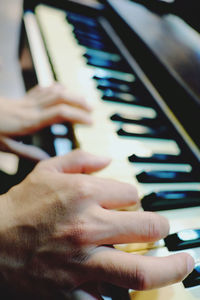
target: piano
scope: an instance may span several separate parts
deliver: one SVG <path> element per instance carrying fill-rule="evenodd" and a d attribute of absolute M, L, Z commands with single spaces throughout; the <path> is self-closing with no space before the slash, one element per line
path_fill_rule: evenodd
<path fill-rule="evenodd" d="M 152 244 L 133 244 L 115 245 L 115 247 L 123 251 L 140 253 L 144 255 L 164 256 L 179 251 L 187 251 L 195 258 L 196 264 L 195 270 L 183 282 L 152 291 L 130 291 L 121 295 L 113 289 L 112 294 L 104 299 L 161 300 L 191 300 L 200 299 L 200 233 L 200 143 L 198 125 L 200 114 L 200 87 L 199 83 L 200 67 L 200 36 L 198 31 L 176 14 L 159 14 L 140 4 L 129 0 L 109 0 L 105 1 L 85 0 L 65 0 L 57 2 L 49 0 L 38 1 L 24 1 L 23 16 L 19 49 L 19 58 L 26 88 L 28 89 L 38 83 L 42 86 L 47 86 L 55 80 L 65 85 L 69 91 L 84 95 L 94 108 L 93 115 L 94 124 L 90 127 L 80 125 L 56 124 L 23 140 L 41 147 L 51 155 L 61 155 L 78 147 L 95 154 L 112 156 L 112 164 L 97 176 L 109 177 L 135 184 L 138 188 L 141 200 L 141 209 L 154 211 L 168 218 L 170 225 L 169 239 L 172 244 L 172 249 L 166 248 L 167 240 Z M 33 163 L 20 159 L 17 175 L 19 181 L 34 167 Z M 180 249 L 173 247 L 176 243 L 175 235 L 185 246 Z M 121 210 L 131 210 L 135 207 L 126 207 Z"/>

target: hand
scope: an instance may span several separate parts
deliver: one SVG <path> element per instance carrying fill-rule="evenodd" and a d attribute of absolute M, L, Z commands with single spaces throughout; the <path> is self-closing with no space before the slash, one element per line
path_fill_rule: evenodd
<path fill-rule="evenodd" d="M 134 211 L 117 211 L 113 209 L 138 203 L 138 196 L 134 186 L 113 180 L 88 175 L 105 167 L 110 163 L 108 159 L 98 157 L 76 150 L 65 156 L 53 158 L 39 163 L 23 182 L 11 189 L 8 193 L 1 197 L 0 206 L 1 217 L 0 222 L 0 273 L 9 287 L 34 298 L 39 294 L 41 299 L 60 299 L 53 296 L 60 290 L 63 295 L 77 289 L 81 290 L 76 292 L 85 293 L 89 299 L 100 299 L 97 290 L 87 289 L 83 291 L 85 285 L 95 282 L 106 282 L 122 287 L 143 290 L 155 288 L 174 283 L 183 279 L 194 268 L 194 262 L 190 255 L 183 253 L 161 258 L 143 256 L 122 252 L 107 245 L 134 242 L 151 242 L 161 239 L 168 234 L 169 226 L 166 219 L 155 213 Z"/>
<path fill-rule="evenodd" d="M 22 100 L 15 101 L 8 99 L 0 99 L 0 150 L 4 151 L 13 152 L 24 157 L 30 158 L 37 161 L 44 159 L 48 157 L 47 153 L 36 147 L 25 145 L 12 139 L 13 136 L 21 136 L 31 134 L 41 129 L 54 123 L 69 122 L 73 123 L 92 124 L 90 113 L 91 109 L 85 100 L 85 99 L 78 97 L 74 97 L 68 94 L 65 88 L 59 84 L 56 83 L 46 89 L 38 86 L 29 91 Z"/>

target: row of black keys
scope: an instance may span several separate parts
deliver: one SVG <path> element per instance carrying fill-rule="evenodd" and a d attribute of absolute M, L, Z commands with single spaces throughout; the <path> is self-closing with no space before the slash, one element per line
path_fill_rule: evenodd
<path fill-rule="evenodd" d="M 87 49 L 84 55 L 87 60 L 87 63 L 99 68 L 108 68 L 113 70 L 117 70 L 125 72 L 130 72 L 129 67 L 126 62 L 122 59 L 117 50 L 102 30 L 98 23 L 94 19 L 69 12 L 67 19 L 74 27 L 74 33 L 78 42 Z M 103 76 L 96 75 L 94 79 L 97 81 L 97 88 L 103 91 L 102 99 L 105 100 L 137 104 L 146 105 L 155 108 L 155 104 L 145 90 L 141 83 L 137 80 L 130 82 L 120 79 L 112 78 L 106 78 Z M 111 120 L 123 123 L 118 131 L 118 135 L 131 136 L 139 136 L 151 138 L 171 138 L 172 134 L 169 122 L 167 124 L 163 123 L 165 119 L 161 111 L 158 112 L 159 117 L 152 119 L 145 118 L 135 119 L 132 116 L 128 117 L 119 113 L 111 116 Z M 145 196 L 142 200 L 142 205 L 145 210 L 159 210 L 172 209 L 184 207 L 200 205 L 200 191 L 167 191 L 169 192 L 155 193 Z M 142 183 L 164 183 L 187 182 L 199 182 L 199 175 L 198 171 L 194 170 L 192 172 L 158 171 L 143 172 L 137 176 L 137 180 Z M 139 157 L 135 155 L 130 156 L 128 160 L 132 162 L 153 163 L 187 163 L 189 158 L 185 153 L 178 155 L 173 155 L 155 154 L 150 157 Z M 138 124 L 148 129 L 144 134 L 132 132 L 130 124 Z M 138 100 L 127 101 L 122 97 L 127 94 Z M 129 125 L 130 131 L 127 130 L 127 122 Z M 113 60 L 108 60 L 109 56 Z M 107 51 L 111 51 L 110 55 Z"/>
<path fill-rule="evenodd" d="M 74 32 L 79 44 L 84 45 L 87 49 L 84 56 L 87 60 L 87 64 L 99 68 L 115 70 L 123 72 L 130 72 L 129 68 L 118 53 L 115 48 L 94 19 L 70 13 L 67 20 L 74 25 Z M 97 88 L 101 90 L 103 94 L 102 99 L 108 101 L 115 101 L 125 103 L 152 107 L 157 108 L 142 85 L 137 81 L 130 82 L 120 79 L 96 75 L 94 78 L 97 83 Z M 164 191 L 162 192 L 152 193 L 146 196 L 142 200 L 142 205 L 144 209 L 153 211 L 195 206 L 200 205 L 200 191 Z M 160 126 L 165 119 L 159 110 L 159 117 L 152 119 L 144 118 L 138 119 L 130 118 L 122 114 L 118 113 L 111 116 L 111 120 L 120 122 L 123 124 L 137 124 L 147 128 L 146 133 L 140 134 L 126 130 L 127 126 L 122 125 L 118 132 L 119 135 L 130 136 L 141 136 L 149 138 L 171 138 L 172 134 L 169 124 Z M 137 180 L 143 183 L 157 183 L 192 182 L 199 181 L 199 175 L 197 171 L 190 173 L 185 172 L 163 171 L 152 171 L 150 172 L 143 172 L 137 176 Z M 175 251 L 197 247 L 200 247 L 200 229 L 195 230 L 188 230 L 170 235 L 164 239 L 165 245 L 169 251 Z M 130 162 L 141 163 L 188 163 L 188 156 L 183 153 L 178 156 L 174 155 L 154 154 L 150 157 L 140 157 L 133 154 L 129 159 Z M 200 264 L 195 267 L 191 274 L 183 281 L 184 287 L 192 287 L 200 284 Z M 189 234 L 192 239 L 187 239 Z"/>
<path fill-rule="evenodd" d="M 93 77 L 97 82 L 97 88 L 102 91 L 102 99 L 104 100 L 131 104 L 152 107 L 157 111 L 157 117 L 153 119 L 151 118 L 135 118 L 132 116 L 128 117 L 122 114 L 116 114 L 111 116 L 111 120 L 120 122 L 121 126 L 117 133 L 122 136 L 128 136 L 150 138 L 175 139 L 176 139 L 175 132 L 173 128 L 150 95 L 148 93 L 142 84 L 138 79 L 132 82 L 120 79 L 114 78 L 110 75 L 106 75 L 106 71 L 101 75 L 98 74 Z M 74 32 L 78 43 L 86 47 L 86 51 L 84 55 L 87 59 L 87 63 L 96 67 L 105 69 L 106 67 L 112 70 L 119 69 L 120 73 L 122 71 L 128 73 L 131 71 L 128 65 L 121 56 L 116 48 L 102 30 L 99 24 L 94 19 L 72 13 L 69 13 L 67 17 L 68 21 L 74 26 Z M 96 47 L 96 39 L 101 46 L 100 48 Z M 104 52 L 102 51 L 110 51 L 110 53 Z M 107 60 L 109 56 L 111 60 Z M 95 63 L 97 61 L 102 63 Z"/>

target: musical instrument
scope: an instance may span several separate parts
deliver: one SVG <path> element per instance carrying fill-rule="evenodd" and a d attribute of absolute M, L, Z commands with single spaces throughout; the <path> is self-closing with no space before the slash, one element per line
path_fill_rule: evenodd
<path fill-rule="evenodd" d="M 199 35 L 177 17 L 173 16 L 161 17 L 128 0 L 108 0 L 104 5 L 96 1 L 88 1 L 84 4 L 79 1 L 65 1 L 58 7 L 51 1 L 35 1 L 31 4 L 25 1 L 23 23 L 20 47 L 20 59 L 27 89 L 36 83 L 46 86 L 57 80 L 66 86 L 70 92 L 84 95 L 91 103 L 94 109 L 93 118 L 95 124 L 91 127 L 77 125 L 73 128 L 68 124 L 56 124 L 29 138 L 29 142 L 40 146 L 52 155 L 60 155 L 77 146 L 89 152 L 111 156 L 113 161 L 110 166 L 98 174 L 98 176 L 110 177 L 137 185 L 143 209 L 154 210 L 168 218 L 170 223 L 171 233 L 177 232 L 183 240 L 196 240 L 192 229 L 199 228 L 200 218 L 199 194 L 200 188 L 200 165 L 199 137 L 197 126 L 200 114 L 199 85 L 196 79 L 199 74 L 199 62 L 197 58 Z M 198 299 L 200 294 L 199 267 L 197 262 L 197 267 L 189 281 L 156 290 L 143 292 L 130 291 L 130 299 L 154 299 L 191 300 Z M 179 249 L 171 251 L 162 243 L 137 245 L 139 244 L 115 245 L 119 249 L 130 252 L 140 252 L 144 254 L 157 256 L 168 255 Z M 200 251 L 200 247 L 189 246 L 185 249 L 198 261 Z M 25 170 L 30 171 L 31 167 L 29 163 Z"/>

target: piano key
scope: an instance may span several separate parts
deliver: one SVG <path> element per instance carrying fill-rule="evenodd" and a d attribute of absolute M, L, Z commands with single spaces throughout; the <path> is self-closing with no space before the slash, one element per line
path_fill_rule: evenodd
<path fill-rule="evenodd" d="M 100 28 L 89 27 L 85 24 L 82 23 L 82 24 L 71 23 L 71 25 L 73 28 L 73 34 L 75 38 L 75 40 L 78 36 L 80 37 L 82 36 L 83 38 L 87 36 L 89 40 L 93 40 L 92 39 L 90 36 L 90 34 L 96 36 L 96 39 L 100 41 L 100 39 L 102 35 L 102 30 L 101 32 Z M 98 38 L 99 35 L 99 40 Z M 87 35 L 88 33 L 88 36 Z"/>
<path fill-rule="evenodd" d="M 187 207 L 200 206 L 200 192 L 198 191 L 190 191 L 182 190 L 180 191 L 160 191 L 155 193 L 155 192 L 148 195 L 146 195 L 142 198 L 141 203 L 144 210 L 149 211 L 154 211 L 167 210 L 174 209 L 183 208 Z"/>
<path fill-rule="evenodd" d="M 115 101 L 125 103 L 134 103 L 138 105 L 140 104 L 140 102 L 138 98 L 137 98 L 133 95 L 129 93 L 127 93 L 117 92 L 110 89 L 107 89 L 103 91 L 103 94 L 102 99 L 104 100 L 111 101 Z"/>
<path fill-rule="evenodd" d="M 87 27 L 91 27 L 98 28 L 99 26 L 98 22 L 93 18 L 88 17 L 81 14 L 76 13 L 68 12 L 67 17 L 68 20 L 73 23 L 79 23 L 89 26 Z"/>
<path fill-rule="evenodd" d="M 107 45 L 104 43 L 98 41 L 87 39 L 89 38 L 83 38 L 79 37 L 78 40 L 78 42 L 79 44 L 84 46 L 90 48 L 103 51 L 107 51 L 111 50 L 111 52 L 113 48 L 111 46 Z"/>
<path fill-rule="evenodd" d="M 136 114 L 135 111 L 131 111 L 127 113 L 116 113 L 111 116 L 110 117 L 111 120 L 125 123 L 129 123 L 140 124 L 150 126 L 158 126 L 158 124 L 161 124 L 162 120 L 163 119 L 157 118 L 145 118 L 140 115 Z"/>
<path fill-rule="evenodd" d="M 120 81 L 128 83 L 134 83 L 136 79 L 136 77 L 131 73 L 127 73 L 122 71 L 106 70 L 96 68 L 94 71 L 93 79 L 106 79 Z"/>
<path fill-rule="evenodd" d="M 196 174 L 192 172 L 164 171 L 150 171 L 148 172 L 143 172 L 137 175 L 136 176 L 137 180 L 142 183 L 166 183 L 185 182 L 199 182 L 199 176 Z"/>
<path fill-rule="evenodd" d="M 117 132 L 118 135 L 123 136 L 133 136 L 151 138 L 166 138 L 166 139 L 170 138 L 170 133 L 166 130 L 168 130 L 165 126 L 161 126 L 157 128 L 153 128 L 149 126 L 147 126 L 136 124 L 128 124 L 126 123 L 121 125 L 119 130 Z"/>
<path fill-rule="evenodd" d="M 93 40 L 98 40 L 96 41 L 103 42 L 107 42 L 105 41 L 104 41 L 104 37 L 97 31 L 88 31 L 90 30 L 84 31 L 83 29 L 75 27 L 73 31 L 76 37 L 78 38 L 80 37 Z"/>
<path fill-rule="evenodd" d="M 101 59 L 112 60 L 110 61 L 117 62 L 121 61 L 121 56 L 119 54 L 115 53 L 105 52 L 97 50 L 91 49 L 87 49 L 86 54 L 87 54 L 91 56 L 95 56 Z"/>
<path fill-rule="evenodd" d="M 68 134 L 68 130 L 67 126 L 66 126 L 63 124 L 53 124 L 50 129 L 53 135 L 60 136 L 66 136 Z"/>
<path fill-rule="evenodd" d="M 146 254 L 148 255 L 154 251 L 159 250 L 157 251 L 161 252 L 161 256 L 163 256 L 177 253 L 186 252 L 188 253 L 194 258 L 195 262 L 199 262 L 200 258 L 200 229 L 199 229 L 193 228 L 195 229 L 187 229 L 181 230 L 177 232 L 169 234 L 166 238 L 160 240 L 154 243 L 149 243 L 149 248 L 150 252 Z M 122 249 L 119 244 L 118 248 Z M 135 251 L 141 251 L 136 249 Z M 145 247 L 145 242 L 144 245 Z M 143 248 L 143 243 L 142 246 Z M 133 248 L 134 250 L 134 245 Z"/>
<path fill-rule="evenodd" d="M 91 57 L 86 54 L 84 54 L 84 58 L 85 56 L 87 60 L 87 64 L 93 66 L 100 68 L 106 68 L 114 70 L 127 71 L 127 66 L 121 63 L 110 61 L 112 60 L 107 60 L 94 57 L 95 56 Z"/>
<path fill-rule="evenodd" d="M 49 64 L 48 57 L 44 54 L 46 54 L 44 45 L 42 42 L 42 38 L 40 34 L 39 28 L 33 14 L 29 12 L 26 12 L 24 16 L 24 20 L 28 39 L 30 44 L 32 48 L 32 59 L 35 67 L 37 71 L 37 77 L 39 82 L 41 86 L 46 87 L 50 85 L 54 82 L 54 77 L 51 71 L 51 68 Z"/>
<path fill-rule="evenodd" d="M 198 263 L 195 267 L 193 271 L 183 280 L 183 283 L 186 288 L 193 287 L 199 285 L 200 285 L 200 263 Z"/>
<path fill-rule="evenodd" d="M 191 172 L 192 170 L 192 165 L 189 163 L 168 163 L 162 164 L 164 163 L 150 163 L 152 164 L 146 163 L 139 163 L 135 164 L 132 164 L 132 165 L 134 169 L 134 173 L 137 174 L 141 173 L 143 171 L 149 172 L 150 171 L 174 171 L 187 172 Z"/>
<path fill-rule="evenodd" d="M 56 156 L 58 156 L 66 154 L 72 150 L 72 144 L 71 140 L 66 138 L 67 137 L 63 138 L 58 138 L 58 137 L 54 139 L 54 146 L 56 154 Z"/>
<path fill-rule="evenodd" d="M 113 46 L 111 42 L 107 38 L 107 37 L 102 34 L 99 30 L 92 30 L 89 28 L 85 28 L 85 29 L 74 26 L 74 30 L 73 31 L 74 35 L 77 40 L 87 40 L 89 42 L 93 42 L 101 43 L 107 45 Z"/>
<path fill-rule="evenodd" d="M 149 156 L 139 156 L 135 154 L 132 155 L 128 158 L 130 162 L 139 163 L 147 163 L 145 164 L 152 163 L 167 163 L 165 164 L 174 163 L 185 163 L 189 161 L 189 157 L 186 158 L 183 154 L 179 155 L 172 155 L 161 153 L 154 153 L 153 155 Z"/>
<path fill-rule="evenodd" d="M 168 249 L 170 251 L 176 251 L 180 250 L 189 249 L 197 247 L 200 247 L 200 229 L 187 229 L 171 234 L 164 238 L 165 245 Z"/>
<path fill-rule="evenodd" d="M 114 84 L 115 90 L 117 86 L 121 86 L 124 87 L 120 89 L 124 90 L 123 89 L 131 93 L 135 93 L 138 95 L 143 96 L 146 98 L 151 98 L 147 92 L 145 92 L 144 88 L 140 81 L 134 76 L 134 80 L 125 80 L 118 78 L 107 77 L 105 73 L 105 76 L 96 76 L 92 79 L 95 79 L 99 85 L 104 86 L 108 86 L 108 81 L 110 84 Z M 131 74 L 134 75 L 134 73 Z M 102 79 L 102 84 L 101 82 Z M 117 89 L 119 89 L 118 87 Z"/>
<path fill-rule="evenodd" d="M 98 80 L 97 84 L 97 88 L 101 90 L 111 89 L 112 90 L 120 92 L 131 92 L 131 90 L 129 86 L 124 84 L 120 84 L 115 82 L 113 82 L 107 79 L 102 79 Z"/>

